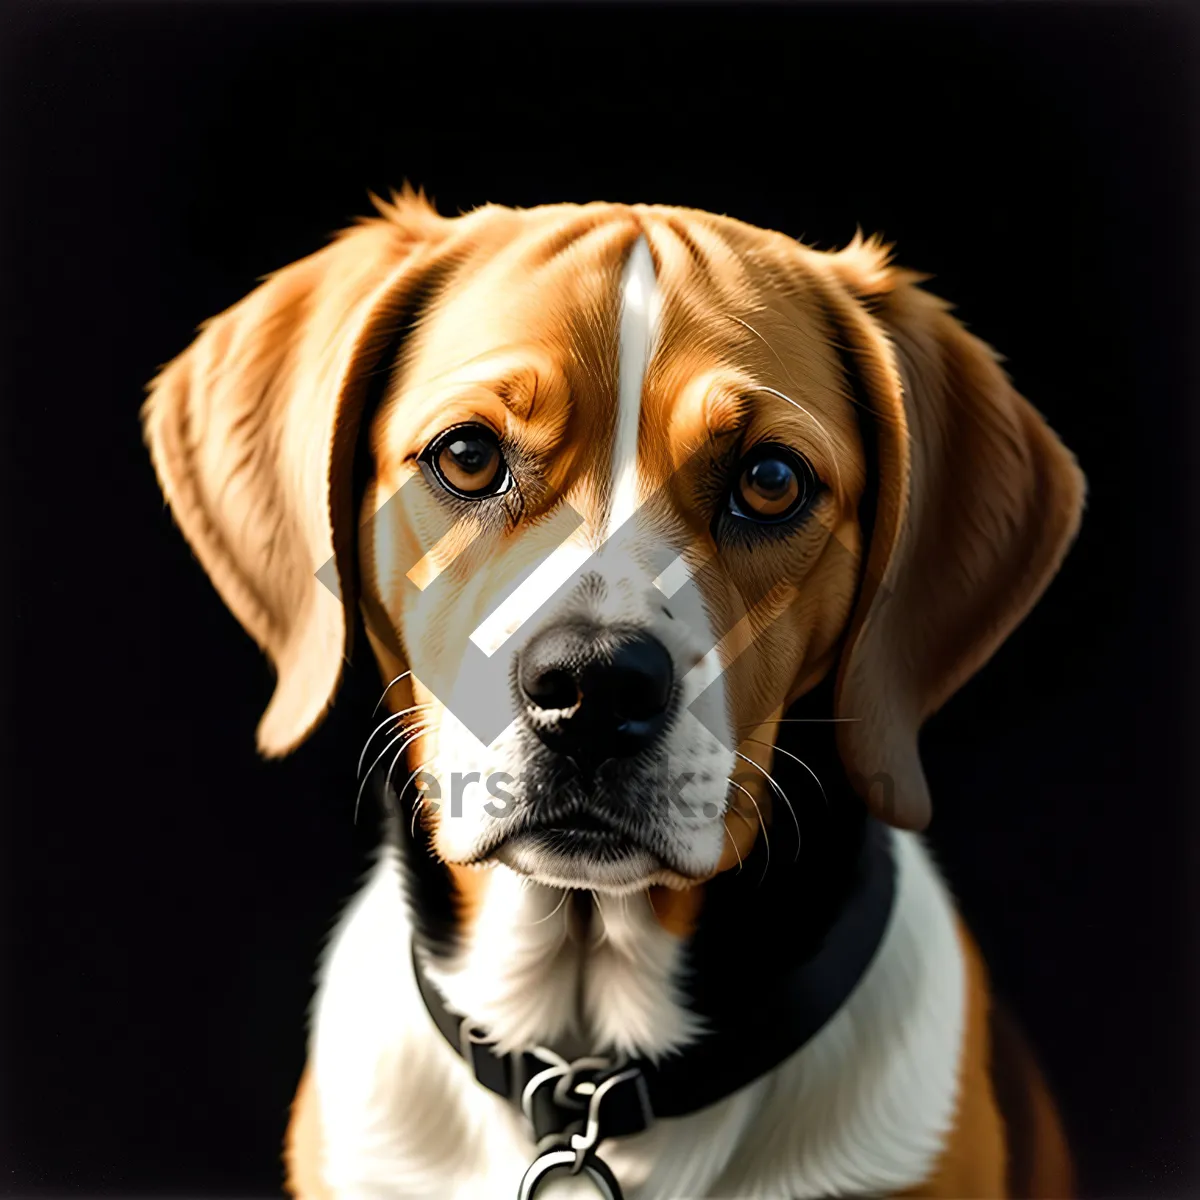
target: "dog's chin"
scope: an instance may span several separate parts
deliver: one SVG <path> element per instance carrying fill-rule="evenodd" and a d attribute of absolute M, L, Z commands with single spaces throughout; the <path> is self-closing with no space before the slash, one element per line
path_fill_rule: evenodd
<path fill-rule="evenodd" d="M 649 850 L 613 836 L 561 830 L 522 833 L 498 846 L 491 857 L 519 874 L 545 886 L 564 889 L 575 889 L 622 894 L 643 890 L 651 886 L 686 887 L 694 881 L 673 868 Z"/>

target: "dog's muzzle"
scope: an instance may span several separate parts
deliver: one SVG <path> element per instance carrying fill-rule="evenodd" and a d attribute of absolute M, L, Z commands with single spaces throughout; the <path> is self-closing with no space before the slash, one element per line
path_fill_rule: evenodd
<path fill-rule="evenodd" d="M 667 722 L 675 689 L 674 666 L 670 654 L 658 639 L 641 630 L 606 627 L 576 621 L 554 624 L 539 632 L 522 650 L 516 675 L 525 704 L 528 722 L 546 748 L 572 760 L 581 770 L 590 770 L 611 759 L 633 757 L 654 744 Z"/>

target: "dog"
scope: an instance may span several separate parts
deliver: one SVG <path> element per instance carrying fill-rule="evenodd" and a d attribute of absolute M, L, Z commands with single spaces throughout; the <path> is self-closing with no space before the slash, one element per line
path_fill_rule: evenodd
<path fill-rule="evenodd" d="M 381 855 L 327 947 L 284 1154 L 289 1192 L 307 1198 L 578 1196 L 640 1197 L 1068 1196 L 1073 1171 L 1055 1106 L 1027 1048 L 990 996 L 985 967 L 921 838 L 931 807 L 916 741 L 921 723 L 984 664 L 1047 588 L 1080 525 L 1085 483 L 1074 459 L 977 338 L 874 236 L 828 253 L 730 218 L 679 208 L 602 203 L 513 209 L 490 205 L 450 219 L 407 187 L 316 253 L 283 269 L 207 325 L 150 385 L 143 430 L 172 515 L 228 607 L 273 663 L 278 681 L 256 736 L 264 756 L 283 756 L 311 735 L 334 699 L 355 638 L 365 636 L 387 689 L 360 767 L 386 813 Z"/>

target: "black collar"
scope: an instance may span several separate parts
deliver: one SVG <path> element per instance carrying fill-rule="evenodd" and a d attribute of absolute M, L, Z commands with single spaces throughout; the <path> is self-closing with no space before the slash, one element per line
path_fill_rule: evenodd
<path fill-rule="evenodd" d="M 529 1171 L 557 1155 L 551 1167 L 586 1168 L 597 1175 L 611 1175 L 594 1154 L 600 1140 L 641 1132 L 656 1118 L 684 1116 L 714 1104 L 756 1080 L 802 1048 L 844 1004 L 859 983 L 881 944 L 893 908 L 895 877 L 890 829 L 868 818 L 850 887 L 842 906 L 811 953 L 776 977 L 772 987 L 745 999 L 740 1021 L 731 1013 L 708 1018 L 708 1032 L 680 1052 L 657 1063 L 596 1056 L 569 1062 L 541 1047 L 501 1056 L 465 1018 L 451 1011 L 426 974 L 414 949 L 413 960 L 419 991 L 436 1026 L 456 1052 L 468 1062 L 478 1082 L 525 1113 L 541 1156 Z M 615 1180 L 597 1181 L 600 1191 L 618 1197 Z M 534 1195 L 537 1179 L 520 1195 Z"/>

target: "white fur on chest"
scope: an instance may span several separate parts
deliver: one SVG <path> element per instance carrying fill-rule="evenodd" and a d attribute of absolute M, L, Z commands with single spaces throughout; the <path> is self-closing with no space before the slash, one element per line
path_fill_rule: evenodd
<path fill-rule="evenodd" d="M 954 1119 L 958 1062 L 965 1017 L 965 970 L 951 902 L 918 837 L 894 833 L 899 884 L 895 911 L 879 953 L 849 1001 L 815 1038 L 779 1068 L 719 1104 L 692 1116 L 660 1122 L 645 1134 L 606 1146 L 604 1154 L 631 1200 L 689 1200 L 693 1197 L 817 1197 L 894 1192 L 928 1177 Z M 387 853 L 342 922 L 325 961 L 310 1051 L 322 1118 L 327 1182 L 341 1200 L 423 1197 L 462 1200 L 512 1196 L 533 1151 L 520 1124 L 504 1103 L 478 1085 L 435 1029 L 416 990 L 409 958 L 409 931 L 396 861 Z M 671 973 L 631 969 L 622 991 L 620 971 L 610 977 L 627 1020 L 677 1020 L 654 979 Z M 637 935 L 634 922 L 626 945 L 608 948 L 629 963 L 662 953 L 663 945 Z M 752 1023 L 753 996 L 747 996 L 748 1023 Z"/>
<path fill-rule="evenodd" d="M 701 1029 L 696 1017 L 685 1008 L 676 983 L 683 945 L 659 926 L 645 893 L 592 896 L 592 920 L 586 933 L 573 935 L 567 894 L 559 889 L 542 886 L 499 866 L 490 872 L 485 903 L 472 924 L 466 948 L 447 966 L 429 965 L 429 974 L 453 1009 L 471 1016 L 503 1053 L 541 1043 L 570 1058 L 598 1050 L 654 1059 L 691 1042 Z"/>

